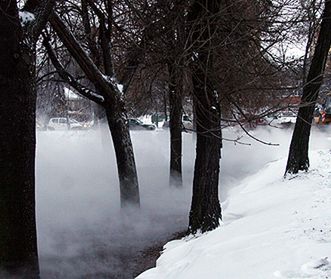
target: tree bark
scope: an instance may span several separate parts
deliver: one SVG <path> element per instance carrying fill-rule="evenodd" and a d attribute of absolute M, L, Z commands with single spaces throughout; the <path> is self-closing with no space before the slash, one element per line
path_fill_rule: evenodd
<path fill-rule="evenodd" d="M 107 118 L 109 127 L 113 141 L 115 151 L 118 170 L 119 179 L 120 187 L 121 207 L 136 206 L 140 206 L 139 188 L 135 162 L 133 148 L 127 124 L 125 114 L 120 110 L 123 108 L 116 109 L 114 112 L 114 109 L 109 109 L 110 106 L 105 106 L 106 110 Z"/>
<path fill-rule="evenodd" d="M 219 224 L 221 217 L 221 209 L 218 194 L 219 170 L 220 151 L 222 146 L 220 121 L 221 117 L 220 108 L 217 94 L 213 87 L 210 77 L 213 70 L 213 50 L 215 24 L 209 21 L 219 10 L 219 5 L 217 0 L 196 0 L 193 5 L 190 14 L 191 23 L 193 27 L 193 47 L 195 51 L 194 55 L 193 80 L 193 93 L 196 116 L 197 132 L 196 158 L 195 163 L 193 186 L 193 192 L 189 223 L 189 233 L 195 233 L 199 230 L 203 232 L 215 229 Z"/>
<path fill-rule="evenodd" d="M 321 26 L 314 54 L 306 82 L 304 86 L 301 101 L 301 105 L 299 109 L 295 126 L 291 142 L 285 174 L 288 173 L 296 174 L 300 171 L 307 171 L 309 167 L 309 159 L 308 155 L 309 147 L 309 141 L 314 109 L 321 85 L 323 80 L 323 76 L 331 42 L 331 0 L 326 0 L 322 18 Z"/>
<path fill-rule="evenodd" d="M 174 21 L 173 25 L 167 34 L 167 39 L 170 43 L 167 47 L 168 54 L 167 59 L 167 63 L 169 75 L 169 104 L 170 118 L 169 122 L 170 130 L 170 185 L 178 187 L 182 187 L 182 132 L 183 128 L 182 119 L 183 110 L 182 108 L 184 84 L 184 64 L 186 35 L 185 27 L 186 15 L 186 4 L 180 0 L 178 1 L 173 1 L 173 13 L 168 16 L 174 16 Z"/>
<path fill-rule="evenodd" d="M 174 63 L 168 63 L 169 75 L 169 96 L 170 118 L 170 185 L 178 187 L 182 187 L 182 101 L 183 79 L 182 69 L 181 69 Z"/>
<path fill-rule="evenodd" d="M 220 158 L 220 152 L 222 144 L 221 139 L 220 118 L 220 111 L 218 103 L 214 98 L 212 90 L 205 91 L 204 80 L 204 73 L 198 71 L 193 80 L 194 100 L 194 104 L 196 112 L 197 126 L 197 135 L 196 154 L 193 185 L 193 192 L 189 224 L 189 232 L 194 233 L 200 230 L 203 232 L 211 230 L 217 227 L 221 218 L 221 209 L 218 196 L 218 192 L 219 172 L 220 166 L 219 162 Z M 212 111 L 210 107 L 216 107 Z"/>
<path fill-rule="evenodd" d="M 0 242 L 0 278 L 39 278 L 39 271 L 35 212 L 35 146 L 36 142 L 35 133 L 35 104 L 36 100 L 34 63 L 35 59 L 34 48 L 28 48 L 22 44 L 23 33 L 19 23 L 16 1 L 1 1 L 0 6 L 0 90 L 1 97 L 0 108 L 1 113 L 0 122 Z M 1 271 L 6 273 L 1 275 Z"/>

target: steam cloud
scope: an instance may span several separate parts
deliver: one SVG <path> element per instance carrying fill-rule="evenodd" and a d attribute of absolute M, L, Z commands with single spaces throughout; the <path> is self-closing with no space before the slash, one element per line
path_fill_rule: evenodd
<path fill-rule="evenodd" d="M 140 211 L 131 210 L 124 212 L 120 210 L 119 197 L 119 189 L 116 170 L 115 156 L 107 127 L 95 130 L 62 132 L 58 131 L 46 132 L 38 132 L 37 151 L 37 204 L 38 240 L 42 278 L 71 278 L 132 278 L 141 251 L 168 239 L 175 233 L 187 230 L 195 152 L 194 136 L 190 134 L 183 134 L 183 170 L 184 186 L 182 190 L 169 186 L 169 132 L 165 130 L 151 131 L 137 131 L 131 133 L 134 146 L 138 171 L 142 206 Z M 241 141 L 252 144 L 248 146 L 225 141 L 222 153 L 221 167 L 220 200 L 225 201 L 229 190 L 237 185 L 241 179 L 263 167 L 267 163 L 287 155 L 292 130 L 263 128 L 252 131 L 253 135 L 266 141 L 281 144 L 277 147 L 263 145 L 245 136 Z M 313 149 L 329 147 L 330 141 L 326 133 L 314 128 L 312 136 Z M 229 128 L 222 134 L 226 138 L 235 138 L 244 132 Z"/>

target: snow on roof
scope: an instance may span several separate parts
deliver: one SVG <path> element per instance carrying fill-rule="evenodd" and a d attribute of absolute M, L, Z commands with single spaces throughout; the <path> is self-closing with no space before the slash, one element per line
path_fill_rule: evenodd
<path fill-rule="evenodd" d="M 69 100 L 74 100 L 81 99 L 81 97 L 77 94 L 75 93 L 70 89 L 66 87 L 64 87 L 64 94 L 66 99 Z"/>

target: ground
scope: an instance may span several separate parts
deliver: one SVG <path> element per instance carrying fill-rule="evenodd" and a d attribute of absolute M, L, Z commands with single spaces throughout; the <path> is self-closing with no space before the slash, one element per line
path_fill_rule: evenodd
<path fill-rule="evenodd" d="M 206 234 L 188 237 L 168 243 L 162 255 L 157 262 L 157 267 L 140 275 L 137 279 L 162 278 L 190 279 L 195 278 L 267 279 L 276 278 L 310 278 L 319 279 L 331 278 L 331 151 L 327 149 L 311 152 L 311 167 L 310 172 L 284 178 L 282 177 L 286 160 L 282 159 L 268 164 L 261 170 L 245 179 L 229 193 L 229 197 L 223 203 L 223 223 L 219 228 Z"/>

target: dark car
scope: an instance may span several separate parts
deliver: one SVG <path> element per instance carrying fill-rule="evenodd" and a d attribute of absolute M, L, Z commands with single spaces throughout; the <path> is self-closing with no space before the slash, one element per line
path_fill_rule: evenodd
<path fill-rule="evenodd" d="M 155 130 L 156 128 L 157 127 L 153 124 L 145 124 L 141 121 L 139 119 L 133 118 L 129 118 L 127 122 L 130 130 Z"/>

